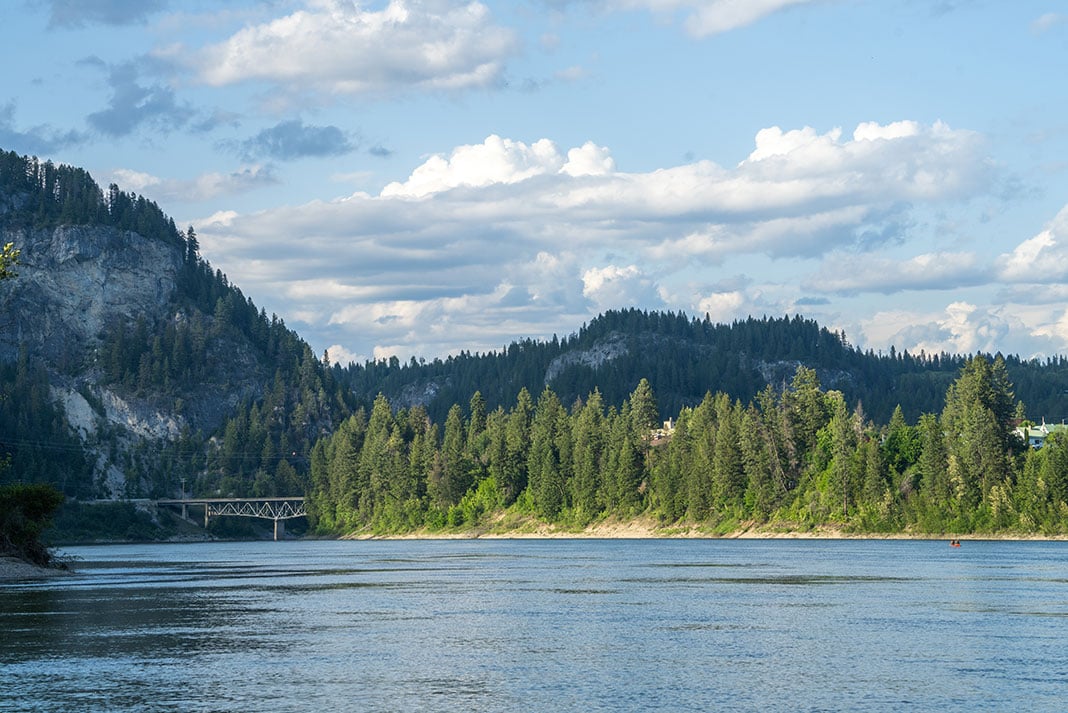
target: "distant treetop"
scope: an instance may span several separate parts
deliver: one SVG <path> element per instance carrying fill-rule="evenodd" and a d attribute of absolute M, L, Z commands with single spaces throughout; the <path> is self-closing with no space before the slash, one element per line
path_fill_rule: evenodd
<path fill-rule="evenodd" d="M 135 232 L 145 237 L 176 245 L 184 244 L 184 238 L 171 219 L 166 216 L 156 203 L 138 195 L 122 191 L 112 183 L 105 193 L 85 169 L 39 161 L 36 157 L 22 156 L 14 152 L 0 151 L 0 227 L 47 228 L 59 225 L 102 225 Z"/>

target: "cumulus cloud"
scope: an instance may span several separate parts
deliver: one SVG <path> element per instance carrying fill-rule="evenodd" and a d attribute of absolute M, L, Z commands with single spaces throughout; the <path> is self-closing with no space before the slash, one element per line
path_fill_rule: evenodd
<path fill-rule="evenodd" d="M 738 168 L 758 186 L 770 178 L 782 201 L 796 197 L 798 188 L 804 189 L 802 196 L 811 197 L 820 188 L 812 183 L 829 179 L 821 190 L 829 197 L 852 193 L 871 196 L 891 189 L 896 200 L 923 200 L 936 195 L 946 196 L 969 190 L 991 172 L 981 154 L 982 139 L 974 132 L 953 129 L 941 121 L 927 126 L 909 120 L 882 125 L 871 123 L 859 124 L 849 140 L 843 140 L 840 127 L 821 135 L 810 127 L 785 132 L 777 126 L 758 131 L 755 149 Z M 791 178 L 804 182 L 797 184 L 782 178 Z"/>
<path fill-rule="evenodd" d="M 350 351 L 341 344 L 335 344 L 327 347 L 326 352 L 331 364 L 349 365 L 350 363 L 359 364 L 367 361 L 368 357 Z"/>
<path fill-rule="evenodd" d="M 67 28 L 98 24 L 118 26 L 144 23 L 150 16 L 167 8 L 169 4 L 168 0 L 40 0 L 39 3 L 49 9 L 49 26 Z"/>
<path fill-rule="evenodd" d="M 191 67 L 200 81 L 213 87 L 258 80 L 298 94 L 311 89 L 331 94 L 348 95 L 409 89 L 432 90 L 457 90 L 490 85 L 499 79 L 505 60 L 519 49 L 515 32 L 493 24 L 488 8 L 477 2 L 459 5 L 443 0 L 392 0 L 381 10 L 363 9 L 359 4 L 340 0 L 319 0 L 296 12 L 263 24 L 247 26 L 221 43 L 198 49 L 175 46 L 160 50 L 156 56 Z"/>
<path fill-rule="evenodd" d="M 622 9 L 632 9 L 641 8 L 669 16 L 680 12 L 685 15 L 685 27 L 690 34 L 696 37 L 704 37 L 729 31 L 751 24 L 761 19 L 791 6 L 809 3 L 814 0 L 612 0 L 609 5 Z"/>
<path fill-rule="evenodd" d="M 542 139 L 528 145 L 522 142 L 491 135 L 482 144 L 457 147 L 449 157 L 438 155 L 432 157 L 416 168 L 406 181 L 389 183 L 381 192 L 382 197 L 420 198 L 459 187 L 482 187 L 515 184 L 537 176 L 560 174 L 573 177 L 610 174 L 614 171 L 614 162 L 606 149 L 588 142 L 582 147 L 570 149 L 565 159 L 553 141 Z"/>
<path fill-rule="evenodd" d="M 603 267 L 587 269 L 582 275 L 583 287 L 583 294 L 596 306 L 598 311 L 631 306 L 639 306 L 655 309 L 661 305 L 655 282 L 651 279 L 636 265 L 619 266 L 609 265 Z"/>
<path fill-rule="evenodd" d="M 902 311 L 880 311 L 864 323 L 866 335 L 873 336 L 881 330 L 885 333 L 890 329 L 897 328 L 881 340 L 877 337 L 873 341 L 896 345 L 900 349 L 906 349 L 912 352 L 971 354 L 978 352 L 996 353 L 1005 342 L 1007 336 L 1013 328 L 1011 317 L 1000 308 L 976 305 L 965 301 L 953 301 L 940 313 L 927 314 Z"/>
<path fill-rule="evenodd" d="M 744 317 L 751 313 L 747 306 L 746 296 L 740 289 L 722 292 L 715 292 L 701 298 L 696 304 L 697 312 L 702 315 L 707 314 L 714 322 L 729 322 L 735 319 Z"/>
<path fill-rule="evenodd" d="M 732 168 L 704 161 L 642 173 L 620 171 L 608 149 L 591 142 L 565 150 L 546 138 L 529 143 L 497 136 L 425 159 L 407 178 L 387 185 L 377 194 L 359 192 L 339 200 L 285 207 L 250 215 L 225 214 L 196 224 L 205 254 L 254 294 L 273 294 L 290 312 L 318 305 L 336 330 L 392 348 L 405 344 L 499 347 L 509 340 L 503 334 L 540 335 L 559 324 L 569 330 L 600 310 L 635 304 L 693 309 L 733 318 L 757 303 L 741 286 L 723 285 L 703 290 L 686 287 L 697 265 L 750 255 L 819 257 L 848 246 L 853 250 L 873 248 L 913 205 L 932 204 L 982 191 L 988 169 L 979 140 L 969 132 L 905 122 L 885 125 L 862 124 L 853 133 L 773 130 L 760 133 L 750 155 Z M 922 287 L 925 269 L 944 269 L 934 254 L 897 268 L 898 278 Z M 960 254 L 956 272 L 945 268 L 943 279 L 963 280 L 977 267 Z M 312 280 L 329 287 L 328 294 L 301 293 Z M 860 289 L 859 284 L 841 282 L 833 289 L 844 292 Z M 791 303 L 785 296 L 770 306 Z"/>
<path fill-rule="evenodd" d="M 862 322 L 861 328 L 866 345 L 878 349 L 887 349 L 891 346 L 911 352 L 964 354 L 1005 352 L 1007 344 L 1013 344 L 1013 352 L 1025 358 L 1041 358 L 1054 353 L 1062 353 L 1068 342 L 1068 310 L 1034 309 L 1012 303 L 982 304 L 966 300 L 954 300 L 938 310 L 924 311 L 901 309 L 889 309 L 876 312 Z"/>
<path fill-rule="evenodd" d="M 1068 205 L 1066 205 L 1040 233 L 1022 242 L 1010 253 L 1002 255 L 999 260 L 1000 269 L 999 276 L 1004 282 L 1045 284 L 1065 281 L 1068 277 Z"/>

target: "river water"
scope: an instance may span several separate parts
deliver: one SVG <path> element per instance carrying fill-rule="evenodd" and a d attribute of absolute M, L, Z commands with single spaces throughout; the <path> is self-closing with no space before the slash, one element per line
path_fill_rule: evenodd
<path fill-rule="evenodd" d="M 404 541 L 316 541 L 67 547 L 63 553 L 77 559 L 77 574 L 62 579 L 0 585 L 0 710 L 85 711 L 1056 711 L 1068 710 L 1068 543 L 967 541 L 957 550 L 942 541 L 702 540 L 408 540 Z"/>

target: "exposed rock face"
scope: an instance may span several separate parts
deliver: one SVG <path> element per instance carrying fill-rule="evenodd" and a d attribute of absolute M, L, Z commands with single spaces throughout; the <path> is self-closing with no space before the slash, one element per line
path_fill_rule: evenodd
<path fill-rule="evenodd" d="M 618 333 L 614 333 L 607 339 L 586 350 L 569 352 L 557 357 L 550 363 L 545 376 L 545 383 L 550 383 L 561 373 L 570 366 L 580 365 L 596 369 L 604 364 L 627 354 L 627 341 L 625 335 Z"/>
<path fill-rule="evenodd" d="M 62 226 L 52 229 L 2 231 L 0 244 L 13 241 L 21 253 L 17 279 L 0 284 L 0 358 L 13 359 L 22 345 L 53 364 L 66 361 L 94 346 L 108 321 L 120 317 L 132 320 L 141 315 L 151 321 L 164 316 L 175 290 L 183 255 L 177 247 L 147 239 L 135 233 L 103 227 Z"/>
<path fill-rule="evenodd" d="M 131 390 L 105 382 L 100 362 L 106 331 L 119 321 L 131 324 L 142 318 L 148 326 L 173 323 L 188 317 L 180 305 L 178 281 L 184 258 L 182 247 L 110 227 L 64 226 L 47 229 L 0 229 L 0 245 L 12 241 L 21 252 L 16 279 L 0 282 L 0 360 L 13 361 L 24 351 L 30 361 L 42 365 L 50 378 L 52 401 L 63 410 L 74 433 L 81 439 L 94 466 L 97 496 L 112 497 L 123 494 L 123 452 L 145 442 L 174 441 L 185 431 L 209 433 L 221 425 L 240 402 L 260 396 L 266 376 L 266 368 L 243 337 L 229 333 L 214 337 L 208 351 L 212 375 L 178 395 Z M 211 324 L 210 315 L 201 315 L 204 324 Z"/>
<path fill-rule="evenodd" d="M 440 381 L 428 380 L 404 387 L 400 394 L 391 400 L 392 404 L 400 408 L 411 408 L 417 406 L 426 406 L 430 404 L 443 386 L 448 383 L 447 378 Z"/>

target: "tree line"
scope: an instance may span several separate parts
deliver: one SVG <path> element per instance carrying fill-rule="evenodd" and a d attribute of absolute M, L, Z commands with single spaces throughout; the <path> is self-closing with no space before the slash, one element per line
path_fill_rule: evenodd
<path fill-rule="evenodd" d="M 626 309 L 604 312 L 571 335 L 544 340 L 524 339 L 487 353 L 463 351 L 450 357 L 402 362 L 395 357 L 358 364 L 332 366 L 335 377 L 369 408 L 377 393 L 384 393 L 396 407 L 411 406 L 410 393 L 431 394 L 422 404 L 433 419 L 441 423 L 454 403 L 464 403 L 478 389 L 491 410 L 502 404 L 507 409 L 522 387 L 536 395 L 547 382 L 566 405 L 584 398 L 597 387 L 606 403 L 620 405 L 641 378 L 647 378 L 656 390 L 659 406 L 667 414 L 698 405 L 707 392 L 723 392 L 747 404 L 770 383 L 781 390 L 800 363 L 816 369 L 825 388 L 841 391 L 848 404 L 863 403 L 870 419 L 885 425 L 898 405 L 912 423 L 923 413 L 940 411 L 946 391 L 970 356 L 939 353 L 862 350 L 851 345 L 845 334 L 827 329 L 802 316 L 754 317 L 723 323 L 682 313 Z M 1019 395 L 1033 412 L 1054 420 L 1068 419 L 1068 361 L 1063 356 L 1030 360 L 1011 355 L 1002 357 Z M 611 345 L 611 360 L 600 364 L 575 357 Z"/>
<path fill-rule="evenodd" d="M 422 407 L 395 410 L 379 395 L 368 414 L 360 410 L 312 449 L 310 507 L 315 527 L 324 532 L 363 530 L 378 532 L 483 525 L 510 515 L 524 515 L 571 528 L 607 518 L 653 517 L 662 525 L 694 525 L 722 533 L 754 525 L 795 529 L 831 525 L 862 532 L 922 532 L 1065 531 L 1068 513 L 1068 439 L 1052 437 L 1042 450 L 1030 450 L 1013 434 L 1023 409 L 1015 400 L 1004 360 L 976 356 L 966 362 L 946 392 L 941 413 L 926 413 L 910 425 L 899 407 L 885 426 L 875 425 L 859 406 L 851 409 L 840 391 L 822 389 L 814 370 L 800 366 L 786 389 L 767 387 L 746 404 L 723 393 L 708 393 L 698 405 L 681 409 L 668 432 L 663 429 L 650 383 L 643 379 L 619 408 L 607 404 L 597 389 L 566 408 L 552 388 L 545 387 L 535 399 L 523 388 L 512 406 L 488 411 L 478 391 L 464 410 L 454 403 L 440 432 Z"/>

